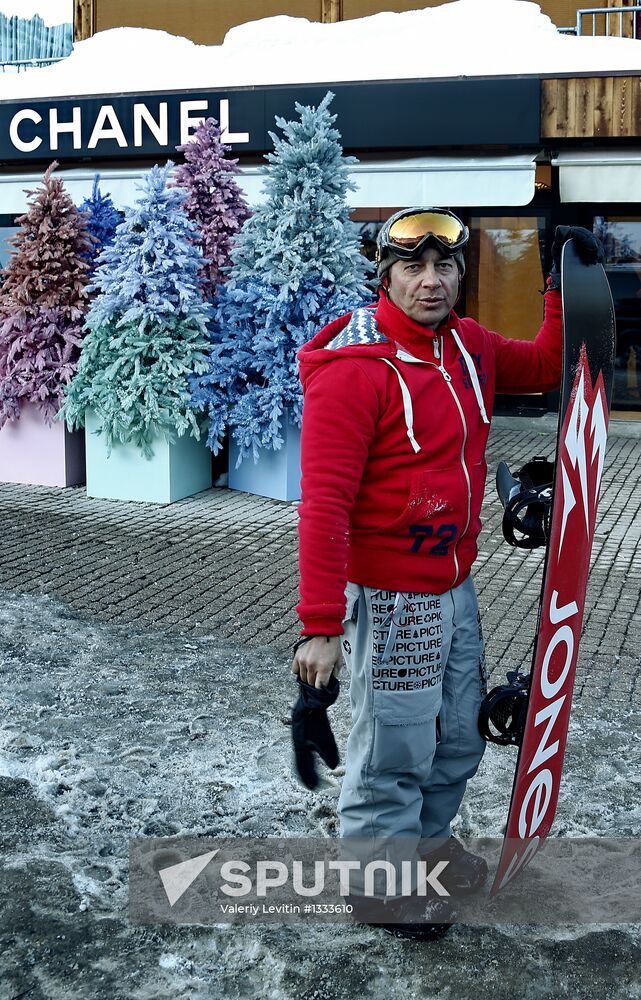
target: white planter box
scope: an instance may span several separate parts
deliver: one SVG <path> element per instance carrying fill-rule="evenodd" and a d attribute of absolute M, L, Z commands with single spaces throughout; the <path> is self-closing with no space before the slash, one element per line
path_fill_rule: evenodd
<path fill-rule="evenodd" d="M 211 465 L 211 453 L 206 445 L 204 435 L 199 442 L 186 434 L 173 444 L 160 437 L 152 441 L 153 457 L 147 460 L 136 445 L 114 445 L 109 456 L 104 435 L 94 433 L 102 424 L 93 411 L 86 411 L 86 424 L 87 495 L 91 497 L 167 504 L 208 489 L 212 486 Z"/>
<path fill-rule="evenodd" d="M 229 488 L 279 500 L 296 501 L 301 497 L 300 484 L 301 475 L 300 460 L 300 429 L 289 422 L 283 431 L 284 441 L 283 447 L 276 451 L 269 449 L 261 449 L 258 461 L 254 462 L 252 455 L 248 455 L 238 468 L 235 467 L 238 458 L 239 448 L 230 436 L 229 473 Z"/>
<path fill-rule="evenodd" d="M 56 420 L 49 426 L 33 403 L 22 403 L 20 417 L 17 421 L 8 421 L 0 431 L 0 481 L 4 482 L 61 487 L 81 485 L 85 482 L 85 458 L 84 431 L 69 432 L 62 420 Z"/>

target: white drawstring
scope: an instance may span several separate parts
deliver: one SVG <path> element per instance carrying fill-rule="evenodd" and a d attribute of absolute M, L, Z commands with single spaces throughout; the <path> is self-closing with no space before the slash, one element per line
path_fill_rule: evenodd
<path fill-rule="evenodd" d="M 393 363 L 388 358 L 380 358 L 386 363 L 395 371 L 398 378 L 401 390 L 408 437 L 415 453 L 419 452 L 421 449 L 414 436 L 413 429 L 413 411 L 411 397 L 409 390 L 399 371 Z"/>
<path fill-rule="evenodd" d="M 399 626 L 399 622 L 395 621 L 395 615 L 401 603 L 402 605 L 399 617 L 403 614 L 407 601 L 405 594 L 397 591 L 392 609 L 383 621 L 383 626 L 389 625 L 389 629 L 383 651 L 378 662 L 382 664 L 388 661 L 395 642 Z"/>
<path fill-rule="evenodd" d="M 404 413 L 408 437 L 415 453 L 420 452 L 421 448 L 414 435 L 413 426 L 413 410 L 412 401 L 409 389 L 397 367 L 388 358 L 379 358 L 394 370 L 398 379 L 402 396 Z M 487 424 L 491 423 L 488 419 L 474 362 L 454 328 L 450 330 L 462 355 L 470 377 L 482 420 Z M 425 364 L 429 363 L 415 357 L 399 347 L 396 355 L 399 360 L 411 363 Z M 444 366 L 442 337 L 441 339 L 440 363 L 437 367 L 447 382 L 451 382 L 451 376 Z M 436 350 L 437 341 L 435 337 L 435 356 L 440 357 Z"/>
<path fill-rule="evenodd" d="M 457 345 L 461 352 L 468 370 L 477 401 L 482 419 L 484 423 L 489 424 L 490 422 L 487 416 L 475 365 L 473 360 L 466 349 L 454 328 L 450 329 Z"/>

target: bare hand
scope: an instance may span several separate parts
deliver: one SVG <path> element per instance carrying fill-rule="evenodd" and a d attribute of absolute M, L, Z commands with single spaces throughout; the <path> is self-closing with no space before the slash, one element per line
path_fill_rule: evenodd
<path fill-rule="evenodd" d="M 300 676 L 302 681 L 316 687 L 323 687 L 327 685 L 332 673 L 338 673 L 342 664 L 341 636 L 316 636 L 309 641 L 300 646 L 295 655 L 292 664 L 292 671 Z"/>

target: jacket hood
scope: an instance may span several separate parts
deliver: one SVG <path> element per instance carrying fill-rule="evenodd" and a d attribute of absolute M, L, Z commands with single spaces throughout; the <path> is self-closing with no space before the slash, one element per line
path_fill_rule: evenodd
<path fill-rule="evenodd" d="M 461 324 L 457 315 L 452 310 L 435 329 L 422 326 L 409 317 L 391 301 L 385 292 L 381 289 L 378 305 L 360 308 L 335 320 L 324 328 L 298 352 L 301 381 L 304 387 L 312 371 L 338 357 L 369 357 L 383 360 L 395 371 L 401 390 L 408 436 L 415 451 L 421 450 L 414 438 L 412 401 L 405 379 L 393 360 L 434 364 L 438 357 L 438 368 L 449 381 L 443 350 L 445 337 L 451 339 L 462 356 L 470 377 L 483 421 L 489 423 L 474 363 L 463 342 Z M 441 349 L 436 354 L 438 341 Z"/>
<path fill-rule="evenodd" d="M 387 336 L 379 329 L 375 316 L 376 307 L 374 305 L 361 308 L 339 317 L 320 330 L 316 335 L 301 348 L 297 355 L 300 367 L 301 379 L 304 385 L 307 376 L 313 368 L 331 361 L 338 357 L 393 357 L 395 353 L 394 347 Z"/>
<path fill-rule="evenodd" d="M 392 359 L 397 356 L 399 348 L 422 360 L 433 358 L 432 345 L 434 336 L 450 335 L 453 326 L 459 331 L 460 321 L 453 311 L 446 317 L 436 330 L 422 326 L 412 320 L 389 299 L 385 292 L 381 290 L 378 303 L 357 309 L 336 319 L 323 328 L 299 350 L 297 357 L 299 362 L 301 381 L 305 384 L 306 379 L 313 369 L 338 357 L 368 357 Z"/>

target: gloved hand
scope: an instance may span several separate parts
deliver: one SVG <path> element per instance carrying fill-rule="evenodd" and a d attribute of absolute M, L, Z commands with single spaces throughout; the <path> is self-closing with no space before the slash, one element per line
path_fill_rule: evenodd
<path fill-rule="evenodd" d="M 547 288 L 560 289 L 561 255 L 563 246 L 568 239 L 573 239 L 578 255 L 584 264 L 603 263 L 605 256 L 603 247 L 599 239 L 588 230 L 582 227 L 557 226 L 552 247 L 552 255 L 553 263 Z"/>
<path fill-rule="evenodd" d="M 319 784 L 313 755 L 316 751 L 330 769 L 334 769 L 339 763 L 338 749 L 328 721 L 327 710 L 337 699 L 340 689 L 340 683 L 333 674 L 326 687 L 314 687 L 297 678 L 299 689 L 299 697 L 292 711 L 292 737 L 296 769 L 301 780 L 307 788 L 313 789 Z"/>

